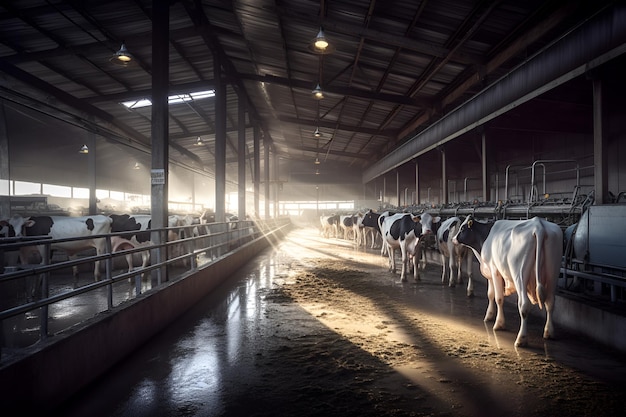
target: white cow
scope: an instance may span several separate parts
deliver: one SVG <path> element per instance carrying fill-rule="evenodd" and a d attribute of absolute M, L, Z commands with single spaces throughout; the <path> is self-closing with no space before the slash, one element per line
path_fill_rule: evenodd
<path fill-rule="evenodd" d="M 499 220 L 493 223 L 478 222 L 470 215 L 465 220 L 453 240 L 456 244 L 464 244 L 470 248 L 480 263 L 480 270 L 488 281 L 488 294 L 489 303 L 484 320 L 492 320 L 495 313 L 494 300 L 497 310 L 493 330 L 505 329 L 505 320 L 503 310 L 503 298 L 515 292 L 518 292 L 518 308 L 521 320 L 519 331 L 514 346 L 527 346 L 527 319 L 531 303 L 546 309 L 546 322 L 543 334 L 544 339 L 555 336 L 551 317 L 554 306 L 556 284 L 559 274 L 563 250 L 563 233 L 558 225 L 536 217 L 529 220 Z"/>
<path fill-rule="evenodd" d="M 437 230 L 437 246 L 441 255 L 442 269 L 442 284 L 445 284 L 447 276 L 449 279 L 449 287 L 454 287 L 457 283 L 462 284 L 462 268 L 463 260 L 467 261 L 466 271 L 468 275 L 468 283 L 466 291 L 468 297 L 473 296 L 473 285 L 472 258 L 468 248 L 464 245 L 458 245 L 453 243 L 453 237 L 458 233 L 462 220 L 458 217 L 451 217 L 440 224 Z"/>
<path fill-rule="evenodd" d="M 70 259 L 74 259 L 78 253 L 94 247 L 98 255 L 105 253 L 105 238 L 88 238 L 91 236 L 111 233 L 112 218 L 102 215 L 76 217 L 58 216 L 42 216 L 24 217 L 15 215 L 7 221 L 16 237 L 25 236 L 33 236 L 50 237 L 54 239 L 59 239 L 85 237 L 85 239 L 60 242 L 51 244 L 51 249 L 61 249 L 65 251 Z M 26 264 L 33 249 L 38 250 L 42 264 L 45 259 L 45 245 L 21 247 L 20 251 L 21 264 Z M 94 277 L 97 282 L 101 275 L 99 266 L 100 261 L 95 261 Z M 78 268 L 74 265 L 73 272 L 76 281 L 78 275 Z"/>

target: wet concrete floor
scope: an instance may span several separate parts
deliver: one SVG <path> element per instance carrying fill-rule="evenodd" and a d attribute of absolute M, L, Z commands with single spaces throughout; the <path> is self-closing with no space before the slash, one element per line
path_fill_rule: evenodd
<path fill-rule="evenodd" d="M 441 285 L 440 265 L 427 265 L 420 282 L 403 283 L 387 270 L 387 262 L 378 249 L 356 249 L 351 242 L 320 237 L 315 229 L 295 229 L 278 246 L 264 251 L 185 315 L 97 381 L 76 394 L 68 403 L 54 412 L 60 416 L 332 416 L 464 416 L 623 415 L 626 405 L 626 362 L 623 356 L 558 328 L 558 340 L 542 340 L 543 317 L 540 313 L 530 318 L 528 348 L 512 347 L 520 321 L 513 301 L 507 303 L 507 331 L 494 332 L 482 321 L 487 303 L 485 279 L 478 276 L 473 299 L 466 296 L 464 287 L 451 288 Z"/>

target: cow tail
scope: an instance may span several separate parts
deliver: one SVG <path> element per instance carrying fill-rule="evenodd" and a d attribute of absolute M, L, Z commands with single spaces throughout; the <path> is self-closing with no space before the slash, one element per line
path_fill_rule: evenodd
<path fill-rule="evenodd" d="M 535 269 L 536 281 L 536 293 L 538 305 L 540 309 L 543 309 L 543 304 L 544 304 L 546 295 L 545 288 L 542 283 L 541 275 L 544 254 L 542 248 L 542 244 L 544 240 L 544 231 L 542 228 L 538 228 L 535 233 L 536 247 Z"/>

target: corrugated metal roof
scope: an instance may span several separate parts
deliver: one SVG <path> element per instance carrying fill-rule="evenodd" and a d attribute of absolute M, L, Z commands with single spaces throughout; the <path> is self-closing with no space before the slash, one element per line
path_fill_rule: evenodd
<path fill-rule="evenodd" d="M 250 108 L 246 119 L 247 157 L 251 158 L 254 125 L 258 125 L 287 165 L 311 161 L 321 154 L 325 161 L 363 170 L 416 132 L 424 129 L 479 88 L 573 25 L 603 3 L 527 0 L 477 1 L 471 0 L 399 1 L 321 0 L 247 0 L 231 1 L 173 1 L 170 8 L 170 88 L 182 92 L 214 87 L 214 53 L 222 54 L 226 78 L 233 88 L 227 88 L 227 161 L 235 167 L 237 151 L 238 93 L 243 87 Z M 3 3 L 0 7 L 0 71 L 6 75 L 0 97 L 28 96 L 34 103 L 55 101 L 56 108 L 94 121 L 119 137 L 142 146 L 151 142 L 150 108 L 128 110 L 119 102 L 149 97 L 152 83 L 152 2 L 143 0 L 85 1 L 28 0 Z M 170 106 L 170 142 L 184 148 L 170 154 L 182 163 L 212 172 L 215 137 L 215 110 L 212 99 Z M 331 54 L 317 55 L 307 47 L 322 26 L 335 51 Z M 138 62 L 125 68 L 110 64 L 109 58 L 123 42 Z M 327 94 L 324 100 L 313 100 L 310 92 L 319 82 Z M 489 59 L 507 50 L 496 68 L 485 68 Z M 317 127 L 324 133 L 319 140 L 312 135 Z M 546 29 L 538 35 L 535 28 L 541 24 Z M 200 135 L 204 146 L 195 145 Z M 452 91 L 464 84 L 464 91 Z"/>

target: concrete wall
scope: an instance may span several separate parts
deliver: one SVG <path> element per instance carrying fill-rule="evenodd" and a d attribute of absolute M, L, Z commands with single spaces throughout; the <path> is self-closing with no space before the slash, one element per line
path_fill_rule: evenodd
<path fill-rule="evenodd" d="M 21 360 L 6 364 L 0 364 L 0 407 L 4 416 L 23 415 L 49 410 L 61 404 L 81 388 L 97 378 L 172 322 L 225 280 L 234 272 L 265 248 L 282 238 L 290 226 L 282 230 L 244 245 L 203 269 L 164 286 L 157 291 L 142 294 L 136 299 L 99 315 L 75 328 L 37 344 L 29 349 Z"/>

